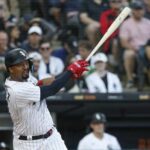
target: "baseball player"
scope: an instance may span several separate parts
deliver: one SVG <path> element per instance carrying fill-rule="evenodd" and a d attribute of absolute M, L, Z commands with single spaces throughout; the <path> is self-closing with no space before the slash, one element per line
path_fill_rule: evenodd
<path fill-rule="evenodd" d="M 78 150 L 121 150 L 121 148 L 118 141 L 117 142 L 117 138 L 107 133 L 105 133 L 105 128 L 106 118 L 104 114 L 102 113 L 97 113 L 93 115 L 90 123 L 90 127 L 93 131 L 87 135 L 80 141 L 78 146 Z"/>
<path fill-rule="evenodd" d="M 26 51 L 18 48 L 8 52 L 5 57 L 5 63 L 7 70 L 9 74 L 9 78 L 7 78 L 5 83 L 8 92 L 7 97 L 8 106 L 11 117 L 14 125 L 13 130 L 13 144 L 14 150 L 67 150 L 63 140 L 55 127 L 51 116 L 49 111 L 47 107 L 45 99 L 50 96 L 55 94 L 67 83 L 68 79 L 72 78 L 76 79 L 80 77 L 83 72 L 87 70 L 88 63 L 84 60 L 78 61 L 70 65 L 65 72 L 50 85 L 44 86 L 37 86 L 27 80 L 29 76 L 29 72 L 31 65 L 31 61 L 28 57 Z"/>

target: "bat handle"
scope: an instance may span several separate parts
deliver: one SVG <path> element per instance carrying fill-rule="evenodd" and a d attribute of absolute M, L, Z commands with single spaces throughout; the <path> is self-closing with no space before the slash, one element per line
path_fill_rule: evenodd
<path fill-rule="evenodd" d="M 86 61 L 89 61 L 91 57 L 90 54 L 86 59 Z"/>

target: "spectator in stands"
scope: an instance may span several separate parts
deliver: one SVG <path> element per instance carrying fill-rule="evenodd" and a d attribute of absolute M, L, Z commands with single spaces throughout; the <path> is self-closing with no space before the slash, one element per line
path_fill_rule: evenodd
<path fill-rule="evenodd" d="M 128 81 L 126 87 L 129 88 L 133 87 L 134 83 L 134 71 L 135 67 L 136 57 L 141 46 L 145 45 L 148 40 L 149 38 L 150 40 L 150 29 L 149 31 L 150 24 L 150 20 L 144 18 L 144 6 L 142 2 L 140 1 L 135 1 L 131 4 L 132 12 L 132 16 L 125 21 L 122 25 L 120 31 L 120 35 L 122 47 L 125 49 L 124 54 L 124 60 L 125 70 L 127 75 L 127 79 Z"/>
<path fill-rule="evenodd" d="M 145 82 L 146 80 L 149 86 L 150 82 L 150 40 L 148 40 L 147 44 L 144 46 L 140 48 L 137 59 L 138 69 L 138 80 L 139 78 L 138 83 L 138 90 L 141 91 L 144 89 L 144 83 L 147 83 Z M 145 78 L 146 77 L 148 78 Z"/>
<path fill-rule="evenodd" d="M 52 76 L 56 76 L 60 75 L 63 71 L 64 69 L 64 65 L 61 59 L 58 58 L 51 55 L 52 51 L 51 44 L 49 42 L 45 41 L 41 42 L 40 48 L 40 52 L 42 56 L 42 59 L 40 64 L 39 73 L 39 79 L 47 78 L 48 77 Z"/>
<path fill-rule="evenodd" d="M 150 0 L 144 0 L 145 6 L 145 17 L 149 19 L 150 19 Z"/>
<path fill-rule="evenodd" d="M 86 81 L 88 88 L 89 92 L 92 93 L 100 92 L 101 93 L 118 93 L 122 92 L 122 86 L 120 81 L 118 77 L 118 76 L 113 73 L 109 72 L 106 68 L 107 68 L 107 60 L 108 62 L 107 56 L 103 53 L 97 53 L 92 59 L 92 63 L 95 65 L 96 71 L 88 76 L 87 75 Z"/>
<path fill-rule="evenodd" d="M 8 19 L 7 18 L 6 27 L 6 31 L 9 27 L 16 26 L 18 25 L 16 24 L 20 23 L 17 21 L 19 21 L 17 17 L 13 15 L 10 15 Z"/>
<path fill-rule="evenodd" d="M 57 26 L 60 27 L 62 25 L 62 21 L 64 18 L 63 19 L 64 13 L 64 5 L 66 1 L 67 0 L 48 0 L 49 12 L 49 14 L 52 21 L 53 19 L 53 23 Z"/>
<path fill-rule="evenodd" d="M 103 113 L 95 113 L 91 118 L 90 125 L 89 125 L 92 131 L 92 132 L 88 134 L 80 140 L 77 150 L 121 150 L 120 144 L 119 143 L 116 137 L 112 135 L 105 132 L 106 122 L 107 122 L 106 117 Z"/>
<path fill-rule="evenodd" d="M 81 40 L 78 45 L 78 53 L 80 54 L 76 55 L 77 56 L 73 59 L 71 60 L 74 61 L 77 59 L 78 60 L 82 59 L 86 59 L 90 53 L 92 49 L 92 46 L 90 42 L 86 40 Z M 93 59 L 90 59 L 89 61 L 89 65 L 90 64 L 92 65 L 88 67 L 88 72 L 87 72 L 83 75 L 84 76 L 80 78 L 77 82 L 78 86 L 79 86 L 80 92 L 87 92 L 88 90 L 88 89 L 87 85 L 85 81 L 85 77 L 92 73 L 94 70 L 93 65 L 91 61 Z"/>
<path fill-rule="evenodd" d="M 64 37 L 63 42 L 63 47 L 55 50 L 52 52 L 53 56 L 55 56 L 59 58 L 64 62 L 65 66 L 69 66 L 67 65 L 70 64 L 70 60 L 77 54 L 78 46 L 78 42 L 76 37 L 74 36 L 67 36 L 69 37 Z"/>
<path fill-rule="evenodd" d="M 9 1 L 4 0 L 0 0 L 0 30 L 5 30 L 6 28 L 6 22 L 10 15 L 9 9 L 7 3 Z"/>
<path fill-rule="evenodd" d="M 0 31 L 0 84 L 3 84 L 6 76 L 6 68 L 4 62 L 4 57 L 5 53 L 8 49 L 8 45 L 7 47 L 8 43 L 8 36 L 6 32 L 4 31 Z"/>
<path fill-rule="evenodd" d="M 79 17 L 80 2 L 80 0 L 66 0 L 65 5 L 65 10 L 67 25 L 68 26 L 74 30 L 74 31 L 78 33 L 76 33 L 78 36 L 80 26 Z"/>
<path fill-rule="evenodd" d="M 38 52 L 39 50 L 40 43 L 42 36 L 42 31 L 40 27 L 38 26 L 32 26 L 28 31 L 28 37 L 27 41 L 23 41 L 25 42 L 21 45 L 21 49 L 22 48 L 28 51 L 29 52 L 34 52 L 34 51 Z"/>
<path fill-rule="evenodd" d="M 88 38 L 92 44 L 93 46 L 97 43 L 96 38 L 97 38 L 96 36 L 96 32 L 97 34 L 101 25 L 99 23 L 99 17 L 101 14 L 106 8 L 106 7 L 102 1 L 103 0 L 83 0 L 81 4 L 80 18 L 81 22 L 85 25 L 86 29 L 85 28 L 86 34 Z"/>
<path fill-rule="evenodd" d="M 42 59 L 42 57 L 40 53 L 36 52 L 33 52 L 29 54 L 29 56 L 32 60 L 33 64 L 32 69 L 32 75 L 37 79 L 39 79 L 38 74 L 40 63 Z"/>
<path fill-rule="evenodd" d="M 19 47 L 20 47 L 21 44 L 19 40 L 20 35 L 20 31 L 18 26 L 16 25 L 14 25 L 10 27 L 6 30 L 8 30 L 9 42 L 9 48 L 12 49 Z"/>
<path fill-rule="evenodd" d="M 116 18 L 120 12 L 122 4 L 122 0 L 111 0 L 109 1 L 110 9 L 107 10 L 101 13 L 99 23 L 100 21 L 101 28 L 100 26 L 100 31 L 102 35 L 104 35 L 108 29 L 109 27 Z M 111 36 L 104 44 L 103 47 L 103 51 L 111 56 L 112 59 L 111 60 L 113 59 L 113 61 L 109 62 L 113 65 L 117 65 L 118 61 L 117 61 L 119 58 L 119 46 L 118 48 L 119 44 L 118 35 L 119 30 L 116 30 Z"/>
<path fill-rule="evenodd" d="M 5 10 L 4 5 L 0 3 L 0 30 L 5 30 L 6 27 L 5 26 L 6 21 L 5 14 Z"/>
<path fill-rule="evenodd" d="M 30 26 L 30 22 L 34 16 L 34 15 L 30 13 L 28 14 L 24 14 L 22 18 L 22 22 L 20 24 L 20 28 L 19 26 L 21 34 L 20 35 L 20 41 L 23 42 L 27 39 L 28 35 L 28 31 L 31 25 Z M 20 0 L 22 1 L 24 0 Z"/>
<path fill-rule="evenodd" d="M 79 56 L 76 56 L 80 58 L 78 59 L 86 59 L 91 52 L 92 48 L 92 46 L 90 42 L 86 40 L 81 40 L 78 45 L 78 50 Z M 91 60 L 90 59 L 90 61 L 91 61 Z"/>
<path fill-rule="evenodd" d="M 52 23 L 47 21 L 44 19 L 36 17 L 37 18 L 33 18 L 30 22 L 31 26 L 37 26 L 41 27 L 41 28 L 43 32 L 42 39 L 47 40 L 53 39 L 51 38 L 55 35 L 53 34 L 56 34 L 56 28 Z"/>
<path fill-rule="evenodd" d="M 30 6 L 33 13 L 35 13 L 35 15 L 40 17 L 43 18 L 48 19 L 48 0 L 43 0 L 45 1 L 41 0 L 43 1 L 39 0 L 30 0 Z"/>

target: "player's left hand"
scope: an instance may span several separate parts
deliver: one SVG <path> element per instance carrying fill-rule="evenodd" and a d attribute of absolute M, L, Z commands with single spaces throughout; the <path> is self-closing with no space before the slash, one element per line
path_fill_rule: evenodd
<path fill-rule="evenodd" d="M 77 61 L 68 66 L 67 70 L 71 71 L 73 74 L 73 79 L 77 79 L 81 77 L 83 72 L 86 71 L 87 71 L 89 70 L 85 67 L 89 66 L 89 63 L 87 61 L 83 60 L 78 60 L 80 61 Z"/>

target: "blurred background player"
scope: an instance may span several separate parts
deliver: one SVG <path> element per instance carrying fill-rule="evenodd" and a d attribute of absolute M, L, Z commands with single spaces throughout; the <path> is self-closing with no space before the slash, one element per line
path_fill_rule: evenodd
<path fill-rule="evenodd" d="M 108 60 L 107 56 L 103 53 L 97 53 L 96 55 L 92 57 L 92 63 L 95 67 L 96 71 L 88 76 L 87 75 L 86 81 L 88 88 L 89 92 L 94 93 L 98 92 L 103 93 L 121 93 L 122 91 L 122 86 L 120 80 L 116 74 L 112 73 L 107 70 L 107 64 Z"/>
<path fill-rule="evenodd" d="M 95 113 L 92 117 L 89 125 L 92 130 L 92 132 L 88 134 L 80 140 L 79 144 L 77 149 L 80 150 L 121 150 L 120 144 L 119 143 L 116 137 L 105 132 L 106 124 L 106 116 L 102 113 Z"/>

